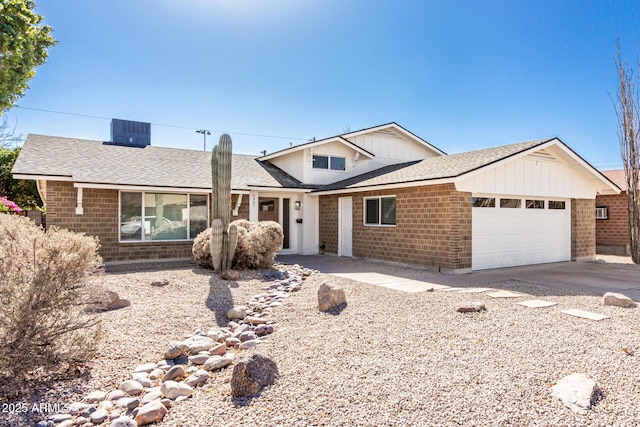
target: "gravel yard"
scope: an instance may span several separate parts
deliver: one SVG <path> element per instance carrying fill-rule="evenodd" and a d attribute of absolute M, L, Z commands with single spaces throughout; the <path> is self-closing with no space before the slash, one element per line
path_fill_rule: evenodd
<path fill-rule="evenodd" d="M 254 399 L 232 399 L 228 382 L 233 368 L 226 368 L 190 398 L 173 406 L 161 426 L 432 426 L 485 425 L 507 426 L 592 425 L 597 426 L 640 425 L 640 334 L 637 327 L 640 310 L 601 306 L 601 297 L 579 295 L 515 281 L 482 285 L 524 293 L 521 299 L 492 299 L 482 293 L 438 292 L 406 293 L 318 273 L 309 277 L 299 292 L 293 294 L 269 317 L 277 322 L 277 332 L 269 336 L 258 346 L 279 364 L 280 379 Z M 226 310 L 234 304 L 242 304 L 252 295 L 260 293 L 265 284 L 259 272 L 243 272 L 240 282 L 225 282 L 200 267 L 157 271 L 109 274 L 104 277 L 104 285 L 131 301 L 131 307 L 101 314 L 106 334 L 87 378 L 50 391 L 46 400 L 70 402 L 95 389 L 108 391 L 118 387 L 136 365 L 160 360 L 169 341 L 181 339 L 197 327 L 205 329 L 226 324 Z M 551 386 L 562 377 L 579 371 L 598 382 L 603 396 L 587 415 L 577 415 L 549 395 Z M 320 313 L 317 308 L 317 289 L 325 281 L 342 286 L 346 292 L 348 304 L 339 314 Z M 374 270 L 428 281 L 433 273 L 396 267 L 370 265 Z M 612 318 L 597 322 L 568 316 L 559 311 L 574 308 L 604 314 Z M 487 312 L 462 314 L 455 311 L 461 303 L 477 300 L 486 302 Z M 515 304 L 526 299 L 543 299 L 558 302 L 556 307 L 533 309 Z M 170 283 L 164 287 L 151 287 L 150 282 L 167 279 Z"/>

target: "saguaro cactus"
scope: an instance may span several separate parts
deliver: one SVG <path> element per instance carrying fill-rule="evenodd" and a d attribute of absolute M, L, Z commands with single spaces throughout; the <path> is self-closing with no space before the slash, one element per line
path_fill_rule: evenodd
<path fill-rule="evenodd" d="M 229 135 L 224 134 L 220 137 L 218 145 L 213 148 L 211 160 L 213 219 L 212 225 L 211 252 L 214 271 L 218 272 L 229 269 L 234 255 L 237 242 L 237 228 L 233 225 L 229 226 L 231 210 L 231 174 L 232 142 Z"/>

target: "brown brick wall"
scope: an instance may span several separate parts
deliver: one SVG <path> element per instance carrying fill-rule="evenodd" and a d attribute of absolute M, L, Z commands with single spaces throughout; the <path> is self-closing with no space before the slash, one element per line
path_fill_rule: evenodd
<path fill-rule="evenodd" d="M 595 199 L 572 199 L 571 204 L 571 255 L 573 261 L 578 260 L 595 259 L 596 240 Z"/>
<path fill-rule="evenodd" d="M 101 246 L 100 252 L 105 262 L 124 261 L 139 261 L 191 257 L 192 242 L 188 241 L 176 242 L 153 242 L 119 243 L 118 220 L 119 215 L 118 206 L 118 191 L 101 189 L 83 189 L 83 215 L 75 215 L 77 191 L 70 182 L 58 182 L 48 181 L 47 185 L 46 200 L 47 216 L 47 226 L 57 226 L 99 237 Z M 238 217 L 232 219 L 248 218 L 248 197 L 244 196 Z"/>
<path fill-rule="evenodd" d="M 624 192 L 618 195 L 598 195 L 596 198 L 596 206 L 608 207 L 608 219 L 596 220 L 596 244 L 599 249 L 603 247 L 608 247 L 607 249 L 603 248 L 605 252 L 609 252 L 618 248 L 622 253 L 626 253 L 626 248 L 629 241 L 629 237 L 627 219 L 627 194 Z"/>
<path fill-rule="evenodd" d="M 370 258 L 439 268 L 446 271 L 471 268 L 471 194 L 457 192 L 453 184 L 445 184 L 384 191 L 375 191 L 352 194 L 353 200 L 353 255 L 357 257 Z M 363 222 L 364 197 L 396 195 L 396 227 L 365 226 Z M 338 253 L 338 195 L 320 197 L 320 242 L 326 244 L 326 253 Z"/>

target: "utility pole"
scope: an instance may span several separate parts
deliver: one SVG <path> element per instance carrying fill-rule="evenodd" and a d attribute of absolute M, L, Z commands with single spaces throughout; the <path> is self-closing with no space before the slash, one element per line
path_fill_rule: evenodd
<path fill-rule="evenodd" d="M 209 130 L 201 129 L 199 130 L 198 130 L 195 132 L 203 134 L 204 140 L 204 149 L 202 150 L 206 151 L 206 137 L 207 135 L 211 135 L 211 133 Z"/>

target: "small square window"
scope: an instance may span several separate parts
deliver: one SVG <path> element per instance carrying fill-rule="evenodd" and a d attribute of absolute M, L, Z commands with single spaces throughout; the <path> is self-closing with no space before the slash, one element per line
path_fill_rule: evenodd
<path fill-rule="evenodd" d="M 521 199 L 500 199 L 500 208 L 520 208 L 521 206 Z"/>
<path fill-rule="evenodd" d="M 526 208 L 529 209 L 544 209 L 545 207 L 545 201 L 543 200 L 526 200 Z"/>
<path fill-rule="evenodd" d="M 479 207 L 483 208 L 488 207 L 494 207 L 496 206 L 495 202 L 495 198 L 477 197 L 473 197 L 472 200 L 472 207 Z"/>
<path fill-rule="evenodd" d="M 330 162 L 330 169 L 332 170 L 345 171 L 346 169 L 346 159 L 341 157 L 331 157 Z"/>
<path fill-rule="evenodd" d="M 366 214 L 365 223 L 371 225 L 375 225 L 379 224 L 379 199 L 375 198 L 376 199 L 366 199 Z"/>
<path fill-rule="evenodd" d="M 329 157 L 327 156 L 313 155 L 313 168 L 318 169 L 329 169 Z"/>
<path fill-rule="evenodd" d="M 607 219 L 608 219 L 608 207 L 602 206 L 600 207 L 596 207 L 596 219 L 602 220 Z"/>

